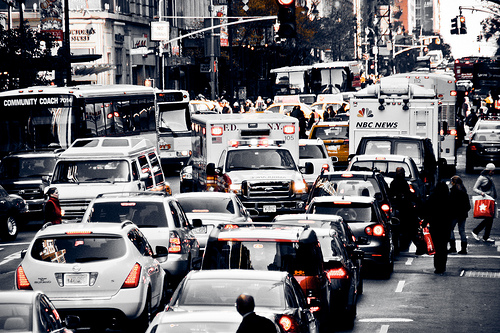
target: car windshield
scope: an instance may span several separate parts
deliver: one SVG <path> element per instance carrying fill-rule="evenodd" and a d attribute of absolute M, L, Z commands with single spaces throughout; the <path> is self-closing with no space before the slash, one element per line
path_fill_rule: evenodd
<path fill-rule="evenodd" d="M 500 142 L 500 132 L 489 132 L 483 133 L 485 132 L 481 132 L 479 133 L 475 133 L 472 139 L 472 140 L 476 141 L 489 142 Z"/>
<path fill-rule="evenodd" d="M 80 160 L 76 161 L 62 161 L 57 164 L 54 174 L 54 178 L 51 183 L 92 183 L 105 182 L 109 183 L 122 182 L 130 182 L 131 178 L 130 169 L 126 160 Z"/>
<path fill-rule="evenodd" d="M 296 170 L 296 166 L 290 151 L 286 149 L 248 149 L 246 150 L 230 150 L 227 155 L 227 170 L 230 171 L 255 169 L 273 169 Z"/>
<path fill-rule="evenodd" d="M 375 178 L 366 178 L 366 180 L 362 178 L 357 179 L 349 178 L 350 179 L 342 178 L 320 178 L 317 181 L 312 194 L 313 197 L 319 196 L 340 195 L 356 195 L 373 197 L 376 193 L 380 193 L 380 189 Z"/>
<path fill-rule="evenodd" d="M 262 307 L 285 308 L 284 299 L 284 287 L 282 281 L 268 280 L 223 279 L 204 279 L 202 280 L 188 280 L 180 292 L 179 298 L 176 304 L 180 306 L 193 305 L 232 306 L 239 295 L 243 293 L 247 293 L 254 296 L 255 304 L 258 307 Z"/>
<path fill-rule="evenodd" d="M 309 208 L 308 213 L 319 214 L 329 214 L 338 215 L 342 217 L 346 222 L 368 222 L 377 221 L 376 214 L 371 204 L 363 203 L 351 203 L 347 204 L 344 202 L 337 203 L 333 202 L 320 202 L 312 203 Z"/>
<path fill-rule="evenodd" d="M 89 217 L 89 222 L 113 222 L 120 223 L 127 220 L 134 222 L 138 227 L 145 228 L 168 227 L 168 223 L 163 203 L 159 202 L 133 201 L 113 201 L 111 202 L 96 202 L 92 207 L 91 213 Z"/>
<path fill-rule="evenodd" d="M 48 175 L 52 173 L 55 163 L 56 159 L 53 157 L 22 158 L 18 157 L 8 157 L 3 159 L 0 165 L 0 178 L 5 179 L 22 178 L 35 177 L 40 178 L 41 176 Z"/>
<path fill-rule="evenodd" d="M 32 332 L 32 311 L 33 313 L 32 305 L 30 304 L 8 303 L 10 304 L 0 304 L 0 332 Z"/>
<path fill-rule="evenodd" d="M 310 136 L 313 140 L 317 138 L 324 140 L 348 139 L 348 126 L 333 126 L 329 127 L 323 126 L 314 127 Z"/>
<path fill-rule="evenodd" d="M 401 167 L 405 170 L 406 179 L 414 179 L 415 177 L 409 165 L 403 162 L 388 161 L 380 160 L 374 160 L 372 161 L 354 161 L 350 167 L 350 170 L 355 171 L 377 171 L 388 177 L 394 178 L 396 171 L 397 167 Z"/>
<path fill-rule="evenodd" d="M 164 323 L 160 322 L 157 326 L 152 329 L 151 332 L 160 333 L 168 332 L 171 333 L 192 333 L 193 331 L 204 332 L 236 332 L 241 322 L 230 322 L 232 321 L 225 322 L 221 320 L 219 321 L 211 321 L 213 320 L 201 321 L 197 320 L 196 323 L 184 321 L 180 321 L 168 322 Z"/>
<path fill-rule="evenodd" d="M 186 197 L 182 198 L 177 198 L 186 213 L 214 213 L 235 214 L 235 209 L 233 201 L 231 198 L 211 198 L 205 197 L 201 198 L 197 197 Z"/>
<path fill-rule="evenodd" d="M 79 235 L 77 236 L 62 236 L 43 238 L 38 238 L 34 243 L 31 252 L 31 256 L 36 260 L 55 263 L 81 263 L 104 260 L 109 260 L 119 258 L 125 254 L 126 250 L 125 240 L 121 237 L 105 236 L 98 236 Z"/>
<path fill-rule="evenodd" d="M 286 271 L 293 275 L 317 275 L 321 269 L 320 263 L 316 259 L 314 245 L 296 242 L 286 241 L 250 241 L 220 240 L 210 244 L 207 248 L 204 256 L 203 269 L 248 269 L 278 271 Z"/>
<path fill-rule="evenodd" d="M 324 151 L 320 145 L 315 144 L 311 145 L 306 144 L 302 145 L 299 145 L 299 158 L 302 159 L 323 159 L 327 157 Z"/>

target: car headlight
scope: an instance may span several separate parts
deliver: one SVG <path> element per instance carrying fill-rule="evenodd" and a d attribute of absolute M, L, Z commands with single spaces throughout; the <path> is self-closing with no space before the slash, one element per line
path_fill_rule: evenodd
<path fill-rule="evenodd" d="M 230 191 L 231 191 L 237 194 L 241 194 L 241 184 L 230 184 L 229 187 Z"/>
<path fill-rule="evenodd" d="M 307 193 L 307 184 L 304 180 L 300 180 L 298 181 L 294 181 L 293 184 L 293 189 L 294 193 L 299 194 Z"/>

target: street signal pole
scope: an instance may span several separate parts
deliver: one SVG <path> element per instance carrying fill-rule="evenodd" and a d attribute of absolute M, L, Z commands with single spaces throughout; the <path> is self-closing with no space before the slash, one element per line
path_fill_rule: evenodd
<path fill-rule="evenodd" d="M 278 16 L 279 28 L 277 34 L 279 38 L 296 38 L 296 14 L 295 16 L 296 7 L 295 0 L 277 0 L 278 7 Z"/>
<path fill-rule="evenodd" d="M 456 35 L 460 34 L 459 29 L 459 25 L 458 16 L 451 19 L 451 28 L 450 33 L 454 35 Z"/>

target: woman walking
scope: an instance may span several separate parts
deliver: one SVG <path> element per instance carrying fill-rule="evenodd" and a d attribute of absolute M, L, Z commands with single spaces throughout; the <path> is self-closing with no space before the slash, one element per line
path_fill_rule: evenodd
<path fill-rule="evenodd" d="M 54 224 L 61 224 L 62 220 L 62 212 L 59 201 L 58 196 L 59 198 L 59 193 L 56 187 L 52 187 L 47 190 L 47 194 L 49 198 L 45 203 L 44 212 L 44 217 L 45 223 L 50 222 Z"/>
<path fill-rule="evenodd" d="M 488 196 L 489 197 L 496 201 L 497 195 L 496 189 L 492 177 L 496 166 L 492 163 L 488 163 L 485 168 L 481 173 L 476 182 L 473 188 L 474 192 L 484 197 Z M 494 216 L 490 217 L 486 217 L 477 227 L 473 229 L 472 234 L 475 239 L 479 240 L 478 233 L 484 229 L 483 241 L 487 242 L 494 242 L 494 240 L 490 238 L 490 235 L 493 222 Z M 497 206 L 495 202 L 495 214 L 496 212 Z"/>
<path fill-rule="evenodd" d="M 454 232 L 455 226 L 458 226 L 461 242 L 461 248 L 458 254 L 467 254 L 467 237 L 465 231 L 465 225 L 469 210 L 471 209 L 470 200 L 462 180 L 459 176 L 456 175 L 451 178 L 450 201 L 455 208 L 450 211 L 451 221 L 451 233 L 449 242 L 451 246 L 447 253 L 455 253 L 457 252 Z"/>

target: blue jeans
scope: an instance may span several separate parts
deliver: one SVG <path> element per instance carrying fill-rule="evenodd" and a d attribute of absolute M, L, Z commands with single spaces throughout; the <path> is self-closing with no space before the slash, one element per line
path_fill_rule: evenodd
<path fill-rule="evenodd" d="M 458 225 L 458 229 L 460 236 L 461 242 L 467 242 L 467 238 L 465 230 L 465 226 L 466 220 L 465 218 L 455 218 L 457 219 L 453 219 L 452 222 L 451 227 L 452 225 L 451 232 L 450 241 L 455 241 L 454 230 L 456 225 Z"/>

